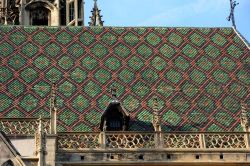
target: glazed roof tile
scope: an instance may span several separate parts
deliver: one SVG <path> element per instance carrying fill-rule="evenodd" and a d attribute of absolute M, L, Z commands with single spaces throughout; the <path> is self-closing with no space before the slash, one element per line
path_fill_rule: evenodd
<path fill-rule="evenodd" d="M 250 56 L 247 46 L 233 28 L 149 28 L 97 27 L 36 27 L 0 26 L 0 60 L 1 64 L 0 77 L 0 117 L 18 117 L 23 118 L 43 116 L 48 118 L 51 83 L 56 83 L 57 87 L 58 121 L 58 131 L 97 131 L 101 116 L 111 100 L 110 88 L 115 85 L 118 90 L 117 95 L 123 106 L 130 113 L 131 119 L 130 130 L 152 130 L 151 124 L 153 109 L 153 97 L 158 96 L 160 107 L 160 114 L 162 118 L 162 127 L 164 131 L 241 131 L 240 122 L 240 102 L 250 103 L 249 87 L 250 83 L 249 68 Z"/>

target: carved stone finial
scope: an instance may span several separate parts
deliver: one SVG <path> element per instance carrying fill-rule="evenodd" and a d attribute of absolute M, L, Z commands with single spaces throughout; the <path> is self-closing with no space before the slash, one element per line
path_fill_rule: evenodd
<path fill-rule="evenodd" d="M 89 23 L 89 26 L 103 26 L 104 20 L 103 22 L 101 18 L 103 17 L 100 15 L 100 11 L 102 11 L 98 9 L 97 0 L 94 0 L 94 7 L 91 12 L 92 12 L 92 16 L 90 16 L 90 20 L 91 19 Z"/>
<path fill-rule="evenodd" d="M 40 116 L 38 120 L 39 122 L 38 129 L 36 133 L 35 134 L 35 154 L 39 159 L 38 165 L 41 166 L 43 166 L 45 161 L 44 158 L 46 151 L 46 134 L 44 130 L 43 122 L 43 118 Z"/>
<path fill-rule="evenodd" d="M 153 110 L 157 112 L 158 114 L 158 108 L 159 110 L 158 103 L 158 99 L 159 98 L 155 97 L 153 99 Z"/>
<path fill-rule="evenodd" d="M 38 132 L 40 133 L 44 133 L 43 119 L 41 115 L 40 115 L 38 120 L 39 120 Z"/>
<path fill-rule="evenodd" d="M 114 84 L 111 88 L 111 92 L 112 102 L 119 102 L 117 98 L 117 89 L 115 85 Z"/>
<path fill-rule="evenodd" d="M 50 109 L 54 109 L 56 106 L 56 85 L 54 82 L 51 87 L 51 94 L 50 105 Z"/>
<path fill-rule="evenodd" d="M 155 131 L 161 131 L 161 122 L 159 112 L 159 106 L 158 99 L 159 98 L 155 97 L 153 99 L 153 112 L 154 110 L 153 115 L 153 121 L 152 121 Z"/>
<path fill-rule="evenodd" d="M 244 131 L 248 131 L 249 123 L 249 119 L 247 107 L 247 104 L 243 103 L 241 103 L 241 126 L 242 126 Z"/>
<path fill-rule="evenodd" d="M 51 92 L 50 107 L 50 134 L 56 134 L 57 130 L 56 128 L 57 124 L 56 125 L 57 121 L 57 115 L 56 100 L 56 85 L 54 82 L 51 87 Z"/>
<path fill-rule="evenodd" d="M 238 5 L 240 4 L 235 1 L 231 0 L 230 1 L 230 14 L 228 18 L 227 19 L 228 21 L 232 21 L 232 24 L 235 29 L 236 27 L 234 14 L 234 10 L 237 5 Z"/>

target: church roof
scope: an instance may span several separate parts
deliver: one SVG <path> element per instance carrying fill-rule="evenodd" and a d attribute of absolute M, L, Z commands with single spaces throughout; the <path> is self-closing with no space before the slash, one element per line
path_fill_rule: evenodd
<path fill-rule="evenodd" d="M 117 95 L 123 106 L 129 113 L 131 119 L 130 130 L 149 130 L 151 125 L 153 110 L 153 97 L 158 97 L 162 122 L 162 130 L 167 131 L 241 131 L 240 122 L 240 106 L 241 102 L 250 104 L 249 84 L 250 86 L 249 65 L 250 60 L 249 49 L 233 28 L 143 28 L 101 27 L 32 27 L 0 26 L 0 61 L 1 65 L 0 76 L 0 117 L 37 117 L 42 114 L 45 118 L 49 116 L 49 103 L 51 83 L 55 82 L 57 86 L 58 124 L 58 131 L 98 131 L 101 116 L 111 100 L 110 90 L 112 86 L 117 86 Z"/>

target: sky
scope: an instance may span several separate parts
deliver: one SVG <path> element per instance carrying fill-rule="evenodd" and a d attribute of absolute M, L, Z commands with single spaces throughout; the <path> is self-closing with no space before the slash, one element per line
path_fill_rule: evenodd
<path fill-rule="evenodd" d="M 103 15 L 104 25 L 107 26 L 129 27 L 133 26 L 140 27 L 231 27 L 233 24 L 225 19 L 229 16 L 230 10 L 230 5 L 229 0 L 98 0 L 98 6 L 101 11 L 101 15 Z M 235 9 L 235 14 L 236 24 L 238 31 L 250 42 L 250 0 L 236 0 L 239 4 Z M 93 0 L 85 0 L 85 25 L 90 21 L 89 17 L 91 13 L 93 6 Z"/>

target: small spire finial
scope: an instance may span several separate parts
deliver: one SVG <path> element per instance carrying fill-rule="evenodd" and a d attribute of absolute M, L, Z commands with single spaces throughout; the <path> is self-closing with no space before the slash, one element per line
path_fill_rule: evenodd
<path fill-rule="evenodd" d="M 246 103 L 241 103 L 241 124 L 244 130 L 247 131 L 249 126 L 249 118 L 248 114 L 247 105 Z"/>
<path fill-rule="evenodd" d="M 94 6 L 91 12 L 92 12 L 92 16 L 90 16 L 90 20 L 91 19 L 89 23 L 89 26 L 103 26 L 104 20 L 103 22 L 101 18 L 103 17 L 100 15 L 100 11 L 102 11 L 98 9 L 97 0 L 94 0 Z"/>
<path fill-rule="evenodd" d="M 155 97 L 153 99 L 153 110 L 156 111 L 157 111 L 158 114 L 158 108 L 159 110 L 158 103 L 158 99 L 159 98 Z"/>
<path fill-rule="evenodd" d="M 154 97 L 153 98 L 153 112 L 154 110 L 153 115 L 153 121 L 152 121 L 155 131 L 161 131 L 161 124 L 160 126 L 161 122 L 159 112 L 159 104 L 157 96 L 156 96 Z"/>
<path fill-rule="evenodd" d="M 38 128 L 38 129 L 35 134 L 35 155 L 39 158 L 38 165 L 45 165 L 43 164 L 44 162 L 44 157 L 46 146 L 46 134 L 44 128 L 42 116 L 40 114 L 38 121 L 39 121 Z"/>
<path fill-rule="evenodd" d="M 112 85 L 111 90 L 111 94 L 113 102 L 114 101 L 118 101 L 117 98 L 117 89 L 115 85 Z"/>
<path fill-rule="evenodd" d="M 41 115 L 40 114 L 38 121 L 39 119 L 39 127 L 38 131 L 41 132 L 43 132 L 43 120 Z"/>
<path fill-rule="evenodd" d="M 228 18 L 227 19 L 228 21 L 232 21 L 232 24 L 235 29 L 236 27 L 234 14 L 234 10 L 237 5 L 238 5 L 240 4 L 235 1 L 231 0 L 230 1 L 230 14 Z"/>
<path fill-rule="evenodd" d="M 99 7 L 97 5 L 97 0 L 93 0 L 94 2 L 94 8 L 95 8 Z"/>
<path fill-rule="evenodd" d="M 51 109 L 54 109 L 56 105 L 56 84 L 54 83 L 52 83 L 51 90 L 51 96 L 50 105 Z"/>
<path fill-rule="evenodd" d="M 56 134 L 57 130 L 56 127 L 57 129 L 57 110 L 56 106 L 57 108 L 56 103 L 56 89 L 57 91 L 56 84 L 54 83 L 52 83 L 51 90 L 50 108 L 50 133 L 52 134 Z"/>

